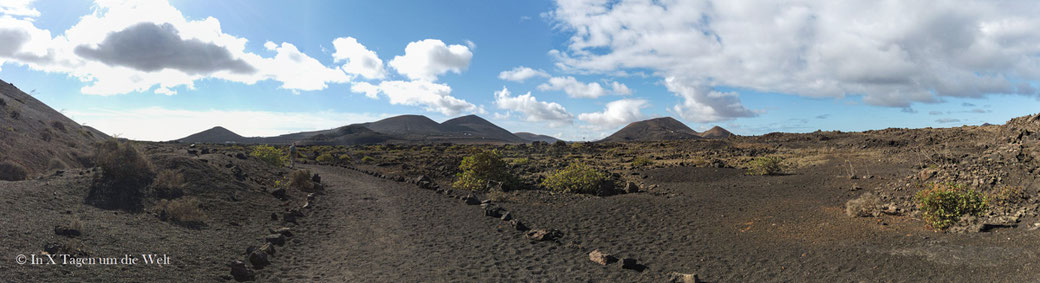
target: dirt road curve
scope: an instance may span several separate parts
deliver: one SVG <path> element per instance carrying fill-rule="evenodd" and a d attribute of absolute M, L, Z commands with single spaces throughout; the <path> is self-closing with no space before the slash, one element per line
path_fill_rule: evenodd
<path fill-rule="evenodd" d="M 315 202 L 315 212 L 302 219 L 297 238 L 301 242 L 291 244 L 277 256 L 279 263 L 267 268 L 272 270 L 260 273 L 269 280 L 318 280 L 328 282 L 344 282 L 473 281 L 482 282 L 505 281 L 586 281 L 590 278 L 611 278 L 644 281 L 646 274 L 589 264 L 587 257 L 581 250 L 547 242 L 532 243 L 497 219 L 483 216 L 478 205 L 468 206 L 454 199 L 412 186 L 380 179 L 342 168 L 308 167 L 321 175 L 328 186 L 327 193 Z"/>

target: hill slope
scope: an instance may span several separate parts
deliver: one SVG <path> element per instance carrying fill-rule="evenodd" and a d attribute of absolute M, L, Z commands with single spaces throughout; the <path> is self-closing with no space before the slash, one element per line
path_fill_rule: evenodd
<path fill-rule="evenodd" d="M 684 124 L 670 117 L 662 117 L 641 121 L 633 122 L 611 135 L 601 140 L 603 142 L 645 141 L 697 139 L 701 138 L 699 134 Z"/>
<path fill-rule="evenodd" d="M 706 131 L 701 133 L 700 136 L 704 138 L 726 138 L 734 135 L 734 134 L 725 129 L 718 126 L 714 126 L 714 127 Z"/>
<path fill-rule="evenodd" d="M 554 143 L 555 142 L 560 140 L 556 138 L 551 136 L 546 135 L 542 135 L 526 132 L 517 132 L 513 134 L 525 140 L 530 142 L 539 141 L 550 143 Z"/>
<path fill-rule="evenodd" d="M 71 167 L 80 167 L 89 163 L 89 156 L 95 142 L 110 138 L 106 135 L 90 127 L 82 126 L 7 82 L 0 80 L 0 161 L 10 161 L 26 167 L 31 174 L 40 174 L 46 172 L 50 166 L 64 164 Z"/>
<path fill-rule="evenodd" d="M 223 127 L 218 126 L 213 128 L 197 133 L 181 139 L 179 140 L 186 143 L 247 143 L 247 138 L 237 134 Z"/>

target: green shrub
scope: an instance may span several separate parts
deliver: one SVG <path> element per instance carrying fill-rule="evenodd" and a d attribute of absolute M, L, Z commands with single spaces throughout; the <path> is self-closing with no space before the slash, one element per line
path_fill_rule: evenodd
<path fill-rule="evenodd" d="M 511 161 L 510 164 L 515 165 L 526 165 L 530 163 L 530 162 L 529 158 L 523 157 L 525 158 L 516 158 Z"/>
<path fill-rule="evenodd" d="M 348 163 L 352 161 L 352 158 L 348 155 L 350 154 L 340 154 L 338 158 L 341 163 Z"/>
<path fill-rule="evenodd" d="M 23 166 L 17 163 L 10 161 L 4 161 L 0 163 L 0 180 L 11 181 L 20 181 L 28 179 L 28 170 Z"/>
<path fill-rule="evenodd" d="M 925 219 L 932 228 L 939 229 L 944 229 L 956 223 L 965 215 L 978 215 L 986 209 L 987 205 L 987 200 L 978 192 L 974 190 L 965 190 L 959 186 L 946 184 L 933 184 L 930 188 L 924 189 L 916 193 L 915 200 Z"/>
<path fill-rule="evenodd" d="M 254 147 L 251 156 L 255 157 L 268 164 L 272 166 L 282 166 L 286 163 L 288 159 L 287 155 L 280 150 L 272 146 L 266 145 L 259 145 Z"/>
<path fill-rule="evenodd" d="M 454 189 L 478 190 L 482 191 L 488 189 L 491 182 L 499 182 L 503 184 L 503 187 L 511 188 L 515 185 L 516 177 L 509 172 L 507 163 L 503 161 L 499 152 L 494 151 L 482 151 L 472 155 L 463 158 L 459 167 L 460 172 L 456 174 L 456 180 L 453 184 Z"/>
<path fill-rule="evenodd" d="M 369 164 L 376 162 L 376 159 L 370 156 L 364 156 L 361 161 L 364 163 Z"/>
<path fill-rule="evenodd" d="M 99 144 L 96 150 L 94 163 L 101 169 L 101 176 L 93 184 L 87 197 L 87 202 L 102 208 L 136 210 L 140 209 L 141 203 L 145 188 L 152 182 L 155 175 L 153 165 L 145 157 L 135 145 L 128 141 L 120 141 L 113 138 Z"/>
<path fill-rule="evenodd" d="M 653 165 L 653 161 L 648 158 L 643 156 L 639 156 L 634 159 L 632 163 L 632 166 L 637 167 L 645 167 Z"/>
<path fill-rule="evenodd" d="M 747 175 L 777 175 L 783 173 L 783 158 L 776 156 L 764 156 L 762 157 L 758 157 L 751 161 L 747 170 Z"/>
<path fill-rule="evenodd" d="M 337 159 L 330 153 L 324 153 L 320 155 L 315 159 L 318 163 L 330 164 L 334 163 Z"/>
<path fill-rule="evenodd" d="M 573 162 L 565 168 L 557 171 L 551 174 L 543 181 L 542 185 L 551 190 L 556 192 L 579 193 L 596 193 L 605 188 L 609 184 L 608 175 L 589 166 L 583 163 L 577 162 Z"/>

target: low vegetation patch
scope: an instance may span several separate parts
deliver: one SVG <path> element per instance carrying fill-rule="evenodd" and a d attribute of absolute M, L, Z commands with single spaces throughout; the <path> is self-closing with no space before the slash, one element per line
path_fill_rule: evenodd
<path fill-rule="evenodd" d="M 365 156 L 360 160 L 364 163 L 367 164 L 375 163 L 376 161 L 376 159 L 370 156 Z"/>
<path fill-rule="evenodd" d="M 181 197 L 183 194 L 183 188 L 185 184 L 185 180 L 182 173 L 173 170 L 165 169 L 167 170 L 161 170 L 158 174 L 152 185 L 153 190 L 156 197 L 164 199 L 172 199 Z"/>
<path fill-rule="evenodd" d="M 4 161 L 0 163 L 0 180 L 9 181 L 20 181 L 28 179 L 28 170 L 23 166 L 17 163 L 10 161 Z"/>
<path fill-rule="evenodd" d="M 476 190 L 481 191 L 489 189 L 492 183 L 501 183 L 505 189 L 510 189 L 515 188 L 516 178 L 508 169 L 508 164 L 502 160 L 501 155 L 498 151 L 482 151 L 475 154 L 463 158 L 459 167 L 460 172 L 456 176 L 456 180 L 453 184 L 454 189 Z"/>
<path fill-rule="evenodd" d="M 932 227 L 936 229 L 945 229 L 960 221 L 961 217 L 965 215 L 973 215 L 977 216 L 987 208 L 987 200 L 978 192 L 974 190 L 965 189 L 960 186 L 947 184 L 932 184 L 930 188 L 923 189 L 915 195 L 915 200 L 924 217 L 925 221 Z"/>
<path fill-rule="evenodd" d="M 313 182 L 311 172 L 308 170 L 296 170 L 289 174 L 289 179 L 287 185 L 290 189 L 294 189 L 299 190 L 305 192 L 316 192 L 322 190 L 321 184 Z"/>
<path fill-rule="evenodd" d="M 96 150 L 94 163 L 101 169 L 101 175 L 93 184 L 87 197 L 87 202 L 96 206 L 108 209 L 119 209 L 136 210 L 140 209 L 141 203 L 145 188 L 153 181 L 155 175 L 153 165 L 135 145 L 128 141 L 122 141 L 111 139 L 99 144 Z"/>
<path fill-rule="evenodd" d="M 287 155 L 280 150 L 272 146 L 268 145 L 259 145 L 254 147 L 251 156 L 255 157 L 268 164 L 272 166 L 282 166 L 286 163 L 288 159 Z"/>
<path fill-rule="evenodd" d="M 639 156 L 634 159 L 632 163 L 632 166 L 637 167 L 645 167 L 653 165 L 653 161 L 648 158 L 643 156 Z"/>
<path fill-rule="evenodd" d="M 184 226 L 191 227 L 197 227 L 204 226 L 207 219 L 205 212 L 201 209 L 199 200 L 192 198 L 180 198 L 172 200 L 160 200 L 155 209 L 161 221 L 167 221 Z"/>
<path fill-rule="evenodd" d="M 586 164 L 578 162 L 573 162 L 566 167 L 551 174 L 543 181 L 542 185 L 550 190 L 555 192 L 576 193 L 597 193 L 609 188 L 609 184 L 608 175 Z"/>
<path fill-rule="evenodd" d="M 49 159 L 48 165 L 48 169 L 49 171 L 58 170 L 62 170 L 68 168 L 68 166 L 65 162 L 60 159 L 56 157 Z"/>
<path fill-rule="evenodd" d="M 992 204 L 1006 205 L 1020 202 L 1028 198 L 1028 195 L 1024 192 L 1022 187 L 1018 186 L 1004 186 L 989 194 L 988 199 Z"/>
<path fill-rule="evenodd" d="M 783 173 L 783 158 L 776 156 L 761 156 L 763 157 L 758 157 L 750 161 L 747 171 L 747 175 L 778 175 Z"/>
<path fill-rule="evenodd" d="M 314 159 L 316 161 L 323 164 L 334 164 L 337 159 L 330 153 L 323 153 Z"/>

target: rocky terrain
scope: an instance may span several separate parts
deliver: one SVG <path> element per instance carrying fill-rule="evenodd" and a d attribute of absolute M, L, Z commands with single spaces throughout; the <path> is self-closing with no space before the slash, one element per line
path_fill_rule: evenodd
<path fill-rule="evenodd" d="M 3 220 L 0 272 L 9 281 L 311 281 L 334 282 L 405 281 L 697 282 L 764 281 L 1028 281 L 1040 277 L 1040 215 L 1040 188 L 1035 177 L 1040 168 L 1040 114 L 1011 119 L 1007 124 L 934 129 L 889 129 L 860 132 L 775 133 L 759 136 L 731 136 L 722 128 L 697 133 L 669 118 L 634 123 L 618 136 L 651 136 L 660 140 L 585 143 L 505 141 L 518 136 L 474 116 L 437 123 L 415 116 L 394 117 L 408 122 L 349 125 L 338 129 L 282 136 L 303 142 L 295 157 L 297 168 L 286 168 L 287 146 L 229 144 L 219 141 L 241 137 L 220 127 L 195 136 L 201 143 L 159 143 L 113 140 L 76 124 L 18 90 L 2 88 L 5 103 L 20 113 L 8 125 L 14 130 L 2 136 L 6 162 L 25 165 L 24 177 L 0 179 L 0 216 Z M 49 258 L 141 258 L 160 255 L 163 260 L 132 265 L 83 262 L 49 264 Z M 60 169 L 33 163 L 36 155 L 68 162 Z M 407 136 L 463 142 L 393 142 Z M 935 202 L 960 213 L 936 217 Z M 61 141 L 48 151 L 25 145 Z M 64 123 L 67 133 L 62 133 L 48 120 Z M 426 123 L 429 128 L 409 127 L 408 123 Z M 21 255 L 40 262 L 18 262 Z M 559 184 L 593 186 L 574 189 Z M 41 139 L 50 130 L 51 141 Z"/>

